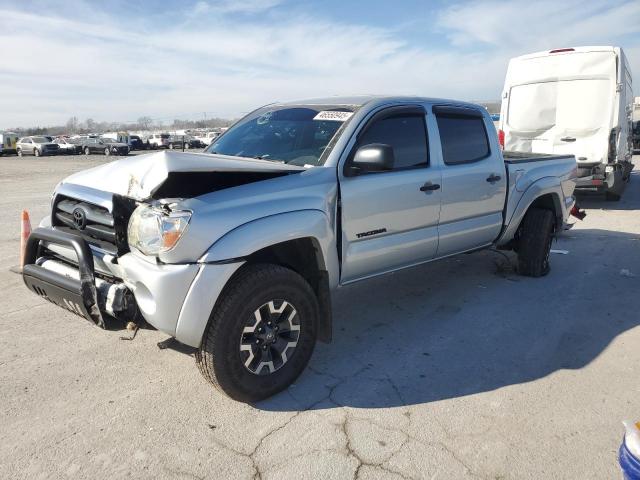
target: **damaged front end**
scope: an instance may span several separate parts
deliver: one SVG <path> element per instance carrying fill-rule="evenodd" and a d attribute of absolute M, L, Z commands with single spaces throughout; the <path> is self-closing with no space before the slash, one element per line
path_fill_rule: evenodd
<path fill-rule="evenodd" d="M 200 252 L 193 252 L 194 258 L 172 262 L 162 258 L 164 253 L 172 250 L 187 230 L 193 212 L 180 207 L 184 200 L 209 193 L 299 172 L 305 169 L 256 160 L 229 159 L 197 154 L 163 154 L 141 156 L 108 164 L 70 177 L 58 186 L 52 200 L 50 222 L 33 231 L 28 242 L 23 273 L 24 282 L 31 291 L 103 328 L 107 326 L 110 318 L 137 323 L 143 319 L 160 330 L 173 335 L 184 300 L 201 267 L 196 261 Z"/>

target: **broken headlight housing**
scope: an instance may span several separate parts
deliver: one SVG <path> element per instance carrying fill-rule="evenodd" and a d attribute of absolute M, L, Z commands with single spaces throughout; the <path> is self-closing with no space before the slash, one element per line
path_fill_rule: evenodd
<path fill-rule="evenodd" d="M 191 217 L 191 211 L 171 211 L 147 205 L 139 205 L 131 216 L 128 226 L 128 241 L 130 248 L 135 249 L 146 255 L 154 255 L 171 250 L 178 242 L 185 230 Z"/>

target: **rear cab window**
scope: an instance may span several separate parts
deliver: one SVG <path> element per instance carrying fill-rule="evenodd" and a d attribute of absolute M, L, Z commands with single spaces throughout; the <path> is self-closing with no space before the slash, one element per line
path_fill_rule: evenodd
<path fill-rule="evenodd" d="M 434 106 L 433 109 L 438 127 L 441 143 L 443 159 L 446 165 L 456 165 L 477 162 L 489 157 L 491 152 L 482 112 L 470 108 L 442 106 Z"/>

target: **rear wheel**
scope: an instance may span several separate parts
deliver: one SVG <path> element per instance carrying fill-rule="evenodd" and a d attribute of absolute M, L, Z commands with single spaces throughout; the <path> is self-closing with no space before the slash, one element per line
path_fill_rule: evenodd
<path fill-rule="evenodd" d="M 21 148 L 18 148 L 16 151 L 16 152 L 19 157 L 22 157 L 23 155 L 23 153 Z"/>
<path fill-rule="evenodd" d="M 244 266 L 230 282 L 220 297 L 212 313 L 200 348 L 196 354 L 196 361 L 203 376 L 218 389 L 239 401 L 252 402 L 264 399 L 287 388 L 305 368 L 312 354 L 316 341 L 318 305 L 314 292 L 304 278 L 295 272 L 282 266 L 266 264 Z"/>
<path fill-rule="evenodd" d="M 109 156 L 111 153 L 110 149 L 109 148 L 105 148 L 104 150 L 104 154 L 105 156 Z"/>
<path fill-rule="evenodd" d="M 168 148 L 173 150 L 174 148 L 174 144 L 172 143 L 170 143 L 168 147 Z"/>
<path fill-rule="evenodd" d="M 34 154 L 36 157 L 40 157 L 40 152 L 38 148 L 34 148 Z"/>
<path fill-rule="evenodd" d="M 186 149 L 190 149 L 190 145 L 189 142 L 185 142 L 184 144 L 184 148 Z"/>
<path fill-rule="evenodd" d="M 554 214 L 549 210 L 536 208 L 532 208 L 527 213 L 520 228 L 518 243 L 518 270 L 521 275 L 536 277 L 545 276 L 550 270 L 549 258 L 554 227 Z"/>
<path fill-rule="evenodd" d="M 89 147 L 85 147 L 84 152 L 84 154 L 88 156 L 89 154 L 90 156 L 90 151 Z"/>

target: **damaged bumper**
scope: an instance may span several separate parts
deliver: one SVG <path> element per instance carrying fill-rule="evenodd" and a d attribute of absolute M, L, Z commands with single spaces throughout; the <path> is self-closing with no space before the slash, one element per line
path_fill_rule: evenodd
<path fill-rule="evenodd" d="M 115 258 L 109 255 L 102 255 L 78 235 L 49 228 L 36 228 L 29 237 L 23 272 L 24 283 L 33 292 L 57 305 L 81 316 L 104 329 L 112 317 L 124 321 L 134 321 L 142 316 L 149 324 L 188 345 L 198 346 L 216 300 L 230 277 L 243 262 L 217 264 L 203 263 L 169 264 L 154 263 L 131 253 Z"/>
<path fill-rule="evenodd" d="M 149 262 L 130 254 L 119 257 L 116 263 L 100 257 L 94 258 L 95 252 L 83 238 L 77 235 L 50 228 L 38 228 L 33 231 L 28 240 L 23 271 L 23 281 L 30 290 L 57 305 L 81 316 L 104 329 L 110 318 L 135 321 L 139 313 L 151 325 L 171 335 L 175 335 L 175 328 L 183 302 L 199 268 L 197 264 L 177 265 L 161 265 Z M 112 272 L 104 272 L 111 266 Z M 97 262 L 100 268 L 94 268 Z M 55 255 L 48 254 L 55 251 Z"/>

